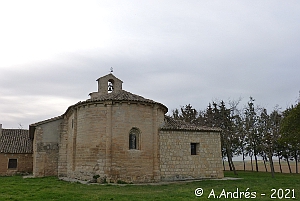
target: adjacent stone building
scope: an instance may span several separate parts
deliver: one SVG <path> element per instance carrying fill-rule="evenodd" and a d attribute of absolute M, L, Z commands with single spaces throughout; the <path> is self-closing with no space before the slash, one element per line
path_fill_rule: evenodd
<path fill-rule="evenodd" d="M 206 178 L 223 178 L 221 155 L 220 129 L 215 128 L 197 127 L 165 116 L 168 110 L 165 105 L 126 91 L 122 89 L 122 81 L 111 73 L 98 79 L 98 91 L 90 94 L 90 99 L 79 102 L 69 107 L 63 115 L 30 125 L 29 134 L 34 137 L 33 146 L 33 174 L 38 177 L 51 175 L 87 180 L 98 177 L 109 182 L 121 181 L 138 183 L 143 182 L 151 182 Z"/>
<path fill-rule="evenodd" d="M 3 129 L 0 123 L 0 175 L 12 175 L 18 173 L 24 174 L 25 173 L 32 173 L 32 164 L 33 160 L 32 155 L 32 139 L 30 139 L 28 130 L 20 129 Z"/>

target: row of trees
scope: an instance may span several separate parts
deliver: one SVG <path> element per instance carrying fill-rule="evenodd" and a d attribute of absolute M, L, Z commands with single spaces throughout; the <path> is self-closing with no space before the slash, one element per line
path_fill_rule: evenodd
<path fill-rule="evenodd" d="M 292 160 L 296 161 L 296 174 L 298 170 L 297 162 L 299 161 L 300 149 L 300 105 L 299 103 L 283 111 L 276 107 L 270 113 L 264 108 L 256 106 L 254 100 L 251 96 L 246 106 L 242 109 L 238 108 L 240 101 L 229 101 L 227 104 L 223 101 L 209 103 L 207 109 L 202 111 L 198 111 L 189 104 L 179 109 L 172 110 L 172 117 L 176 119 L 180 120 L 200 126 L 218 127 L 222 129 L 221 135 L 222 151 L 223 160 L 227 158 L 230 170 L 236 172 L 234 164 L 232 160 L 232 156 L 242 156 L 245 171 L 245 158 L 250 156 L 252 170 L 258 171 L 258 157 L 262 157 L 267 172 L 266 161 L 269 161 L 272 176 L 274 176 L 274 167 L 273 158 L 278 157 L 281 173 L 281 160 L 287 161 L 291 173 L 290 162 Z"/>

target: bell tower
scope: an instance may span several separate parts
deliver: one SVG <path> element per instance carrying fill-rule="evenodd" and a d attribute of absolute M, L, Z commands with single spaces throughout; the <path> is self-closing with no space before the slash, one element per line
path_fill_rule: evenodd
<path fill-rule="evenodd" d="M 113 73 L 111 73 L 107 75 L 99 78 L 99 79 L 95 80 L 98 82 L 98 92 L 102 95 L 113 92 L 117 92 L 121 90 L 122 90 L 122 84 L 123 82 L 112 74 Z"/>
<path fill-rule="evenodd" d="M 112 74 L 112 72 L 109 74 L 99 78 L 96 80 L 98 83 L 98 92 L 93 92 L 89 94 L 93 100 L 93 98 L 95 98 L 99 97 L 99 96 L 108 94 L 109 93 L 114 93 L 122 90 L 122 84 L 123 82 Z"/>

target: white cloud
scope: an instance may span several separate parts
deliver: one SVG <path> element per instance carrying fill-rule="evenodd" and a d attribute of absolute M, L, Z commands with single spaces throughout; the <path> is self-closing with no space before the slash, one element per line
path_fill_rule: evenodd
<path fill-rule="evenodd" d="M 78 102 L 78 100 L 64 97 L 50 96 L 21 96 L 15 95 L 17 96 L 7 96 L 1 97 L 1 104 L 0 108 L 1 118 L 1 122 L 5 128 L 12 127 L 17 127 L 20 123 L 25 127 L 23 128 L 28 128 L 29 124 L 30 124 L 60 115 L 64 113 L 69 106 L 74 104 Z"/>
<path fill-rule="evenodd" d="M 109 29 L 104 16 L 106 12 L 102 7 L 96 6 L 95 2 L 84 3 L 80 1 L 30 1 L 5 1 L 0 4 L 1 9 L 0 13 L 1 24 L 2 28 L 0 41 L 1 45 L 0 54 L 3 56 L 1 60 L 0 67 L 10 67 L 13 65 L 32 62 L 52 58 L 57 55 L 63 54 L 66 52 L 73 52 L 96 48 L 107 47 L 110 37 Z"/>
<path fill-rule="evenodd" d="M 223 1 L 130 1 L 30 1 L 0 1 L 0 21 L 1 25 L 0 40 L 0 70 L 1 74 L 0 85 L 0 121 L 13 128 L 18 122 L 27 124 L 62 114 L 69 105 L 88 98 L 88 94 L 97 89 L 96 79 L 108 73 L 111 66 L 114 68 L 114 74 L 124 81 L 123 89 L 163 103 L 171 109 L 190 103 L 197 109 L 203 109 L 214 99 L 237 99 L 241 96 L 246 103 L 249 96 L 253 96 L 259 104 L 272 109 L 277 103 L 284 108 L 297 99 L 300 83 L 297 75 L 300 74 L 300 59 L 298 55 L 300 51 L 300 11 L 300 3 L 296 1 Z"/>

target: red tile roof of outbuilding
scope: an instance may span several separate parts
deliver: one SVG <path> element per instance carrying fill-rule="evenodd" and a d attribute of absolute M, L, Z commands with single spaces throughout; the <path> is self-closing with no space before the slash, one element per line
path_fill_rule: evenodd
<path fill-rule="evenodd" d="M 29 137 L 29 133 L 28 130 L 20 129 L 2 129 L 2 135 L 0 135 L 0 153 L 33 153 L 32 141 Z"/>

